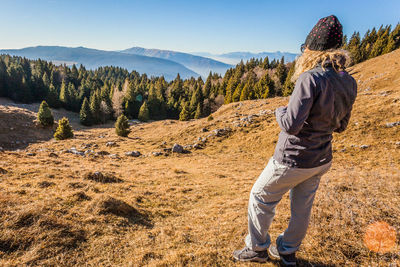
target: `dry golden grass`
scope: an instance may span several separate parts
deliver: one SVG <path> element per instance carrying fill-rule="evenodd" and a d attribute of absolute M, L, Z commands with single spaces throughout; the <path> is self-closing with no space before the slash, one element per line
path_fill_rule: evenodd
<path fill-rule="evenodd" d="M 214 120 L 203 119 L 186 122 L 167 120 L 135 125 L 128 138 L 117 137 L 111 124 L 101 128 L 79 128 L 74 139 L 62 141 L 49 140 L 29 145 L 25 150 L 0 152 L 0 266 L 36 265 L 85 266 L 234 266 L 250 266 L 251 264 L 234 263 L 231 252 L 242 247 L 247 228 L 247 202 L 251 187 L 273 153 L 279 130 L 273 114 L 274 108 L 287 103 L 287 97 L 225 105 L 213 114 Z M 400 215 L 400 144 L 399 126 L 388 128 L 385 124 L 400 120 L 400 49 L 390 54 L 356 65 L 351 71 L 359 82 L 359 93 L 348 130 L 340 135 L 334 135 L 334 162 L 331 169 L 323 178 L 316 198 L 309 230 L 298 255 L 300 265 L 307 266 L 322 265 L 345 266 L 386 266 L 400 263 L 399 243 Z M 234 130 L 223 137 L 212 136 L 207 139 L 204 149 L 194 150 L 187 154 L 168 153 L 155 157 L 149 153 L 172 147 L 173 143 L 191 144 L 210 133 L 201 131 L 205 127 L 211 130 L 230 126 Z M 289 203 L 287 195 L 278 206 L 277 215 L 270 231 L 273 239 L 286 228 L 289 217 Z M 98 144 L 93 150 L 118 154 L 118 158 L 83 156 L 59 152 L 88 143 Z M 262 114 L 246 127 L 235 127 L 232 122 L 251 114 Z M 380 242 L 389 248 L 378 253 L 368 249 L 368 242 Z M 143 155 L 137 158 L 125 156 L 126 151 L 139 150 Z M 382 234 L 382 227 L 370 227 L 379 222 L 385 222 L 389 228 Z M 395 242 L 386 242 L 385 238 L 393 239 L 393 231 L 397 234 Z M 108 141 L 115 141 L 118 146 L 106 147 Z M 104 177 L 93 175 L 96 171 L 103 172 Z M 264 266 L 276 266 L 278 262 L 269 262 Z M 28 156 L 26 152 L 34 152 L 35 156 Z"/>

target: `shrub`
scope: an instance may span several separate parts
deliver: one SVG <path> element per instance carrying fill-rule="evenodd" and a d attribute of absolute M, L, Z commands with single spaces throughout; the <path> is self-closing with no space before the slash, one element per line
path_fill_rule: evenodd
<path fill-rule="evenodd" d="M 54 135 L 54 138 L 58 140 L 62 140 L 70 138 L 74 137 L 73 136 L 73 132 L 71 127 L 69 124 L 69 120 L 65 117 L 64 117 L 58 121 L 58 127 Z"/>
<path fill-rule="evenodd" d="M 46 101 L 42 101 L 41 105 L 40 105 L 37 117 L 39 122 L 44 126 L 50 126 L 54 124 L 54 118 L 50 109 Z"/>
<path fill-rule="evenodd" d="M 207 121 L 210 121 L 214 119 L 212 115 L 209 115 L 207 119 Z"/>
<path fill-rule="evenodd" d="M 115 129 L 118 136 L 126 137 L 131 132 L 129 128 L 130 127 L 128 121 L 127 117 L 123 114 L 119 116 L 115 124 Z"/>

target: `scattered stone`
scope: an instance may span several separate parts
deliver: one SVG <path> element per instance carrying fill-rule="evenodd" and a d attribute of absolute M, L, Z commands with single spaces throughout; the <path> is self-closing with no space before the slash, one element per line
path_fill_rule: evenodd
<path fill-rule="evenodd" d="M 102 183 L 119 183 L 123 182 L 123 180 L 114 176 L 115 175 L 109 174 L 104 174 L 101 172 L 97 171 L 95 172 L 90 172 L 86 174 L 85 173 L 84 179 L 90 180 Z"/>
<path fill-rule="evenodd" d="M 184 150 L 189 150 L 193 148 L 193 146 L 189 144 L 190 145 L 187 145 L 183 146 Z"/>
<path fill-rule="evenodd" d="M 224 128 L 216 129 L 213 131 L 214 135 L 218 136 L 218 137 L 226 135 L 233 130 L 230 129 L 232 128 L 226 127 Z"/>
<path fill-rule="evenodd" d="M 163 151 L 168 153 L 169 152 L 173 151 L 172 150 L 171 148 L 163 148 Z"/>
<path fill-rule="evenodd" d="M 38 187 L 42 188 L 46 188 L 51 186 L 56 184 L 53 182 L 43 181 L 38 183 Z"/>
<path fill-rule="evenodd" d="M 36 153 L 32 152 L 27 152 L 26 155 L 29 156 L 36 156 Z"/>
<path fill-rule="evenodd" d="M 395 145 L 400 146 L 400 141 L 399 141 L 395 143 Z"/>
<path fill-rule="evenodd" d="M 95 152 L 93 150 L 89 149 L 85 151 L 84 154 L 87 155 L 94 154 Z"/>
<path fill-rule="evenodd" d="M 102 156 L 111 154 L 109 152 L 105 151 L 100 151 L 95 154 L 97 155 L 101 155 Z"/>
<path fill-rule="evenodd" d="M 175 143 L 172 148 L 172 152 L 178 153 L 182 153 L 184 152 L 184 148 L 180 145 L 176 143 Z"/>
<path fill-rule="evenodd" d="M 400 126 L 400 121 L 395 121 L 397 122 L 387 123 L 386 126 L 387 128 L 391 128 L 396 126 Z"/>
<path fill-rule="evenodd" d="M 130 152 L 126 152 L 125 155 L 128 156 L 134 157 L 138 157 L 142 154 L 138 151 L 128 151 Z"/>
<path fill-rule="evenodd" d="M 166 141 L 163 141 L 161 144 L 161 146 L 163 146 L 167 144 Z"/>
<path fill-rule="evenodd" d="M 67 153 L 71 153 L 77 155 L 84 156 L 84 152 L 82 151 L 77 150 L 75 147 L 73 147 L 71 148 L 65 152 Z"/>
<path fill-rule="evenodd" d="M 115 142 L 109 141 L 111 142 L 107 142 L 106 145 L 108 147 L 113 147 L 117 145 Z"/>
<path fill-rule="evenodd" d="M 370 146 L 368 145 L 361 145 L 360 148 L 362 149 L 366 149 Z"/>
<path fill-rule="evenodd" d="M 155 156 L 160 156 L 164 153 L 160 152 L 152 152 L 152 155 Z"/>
<path fill-rule="evenodd" d="M 110 154 L 109 157 L 115 159 L 119 159 L 119 155 L 117 154 Z"/>
<path fill-rule="evenodd" d="M 210 131 L 206 128 L 202 128 L 201 131 L 203 132 L 207 132 Z"/>
<path fill-rule="evenodd" d="M 194 149 L 202 149 L 203 147 L 201 144 L 197 143 L 196 142 L 193 146 Z"/>
<path fill-rule="evenodd" d="M 58 155 L 56 153 L 52 152 L 48 154 L 49 157 L 58 158 Z"/>

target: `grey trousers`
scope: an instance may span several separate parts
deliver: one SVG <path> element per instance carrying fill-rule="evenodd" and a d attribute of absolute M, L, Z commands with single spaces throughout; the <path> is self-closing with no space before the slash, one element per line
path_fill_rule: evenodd
<path fill-rule="evenodd" d="M 286 166 L 278 163 L 272 156 L 267 165 L 258 178 L 251 191 L 248 207 L 248 234 L 245 239 L 246 246 L 251 248 L 254 251 L 260 251 L 267 250 L 271 243 L 270 235 L 268 233 L 269 228 L 275 214 L 275 208 L 285 193 L 290 190 L 291 212 L 291 217 L 287 229 L 277 239 L 277 245 L 278 251 L 282 254 L 290 254 L 297 251 L 306 234 L 309 222 L 313 201 L 318 188 L 321 176 L 327 172 L 331 166 L 331 162 L 315 168 L 295 168 Z"/>

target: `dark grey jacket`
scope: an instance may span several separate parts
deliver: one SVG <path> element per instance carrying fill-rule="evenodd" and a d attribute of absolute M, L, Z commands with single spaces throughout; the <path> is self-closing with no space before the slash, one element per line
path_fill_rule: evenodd
<path fill-rule="evenodd" d="M 337 72 L 331 67 L 325 67 L 325 70 L 319 65 L 312 70 L 302 73 L 296 82 L 294 90 L 291 96 L 287 107 L 280 107 L 275 111 L 276 118 L 281 130 L 275 152 L 273 157 L 282 164 L 293 167 L 304 168 L 311 168 L 320 166 L 327 163 L 332 160 L 332 148 L 331 141 L 333 132 L 341 132 L 345 130 L 348 124 L 353 104 L 355 100 L 357 92 L 357 85 L 355 80 L 346 71 Z"/>

